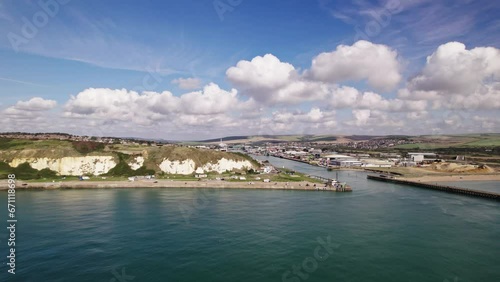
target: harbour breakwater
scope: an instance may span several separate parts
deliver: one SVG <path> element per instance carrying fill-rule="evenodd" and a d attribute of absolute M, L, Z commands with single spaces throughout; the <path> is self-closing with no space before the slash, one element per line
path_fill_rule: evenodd
<path fill-rule="evenodd" d="M 367 178 L 372 180 L 381 181 L 400 184 L 413 186 L 428 189 L 451 193 L 490 199 L 500 201 L 500 194 L 498 193 L 476 190 L 474 190 L 463 188 L 451 186 L 434 184 L 421 182 L 417 182 L 405 180 L 398 179 L 386 176 L 382 176 L 368 175 Z"/>
<path fill-rule="evenodd" d="M 199 188 L 222 189 L 258 189 L 281 190 L 323 191 L 340 192 L 348 192 L 337 188 L 333 186 L 326 186 L 318 183 L 314 183 L 306 181 L 296 182 L 255 182 L 251 181 L 247 182 L 236 182 L 212 180 L 198 181 L 162 180 L 143 180 L 141 181 L 74 181 L 52 182 L 25 182 L 19 181 L 17 184 L 17 189 L 30 190 L 45 190 L 68 189 L 99 189 L 154 188 Z M 0 190 L 8 190 L 7 182 L 0 184 Z"/>

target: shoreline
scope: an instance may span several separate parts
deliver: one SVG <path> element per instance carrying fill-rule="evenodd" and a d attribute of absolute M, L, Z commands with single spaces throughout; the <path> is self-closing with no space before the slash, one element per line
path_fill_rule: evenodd
<path fill-rule="evenodd" d="M 324 184 L 313 183 L 305 181 L 297 182 L 272 182 L 268 183 L 262 182 L 230 182 L 213 180 L 201 181 L 158 180 L 141 180 L 137 181 L 76 181 L 54 182 L 34 182 L 16 181 L 16 190 L 46 190 L 69 189 L 115 189 L 138 188 L 199 188 L 222 189 L 254 189 L 277 190 L 291 190 L 318 191 L 318 188 L 325 188 Z M 7 181 L 0 184 L 0 190 L 8 190 L 8 186 Z M 337 192 L 334 190 L 323 190 L 326 191 Z"/>

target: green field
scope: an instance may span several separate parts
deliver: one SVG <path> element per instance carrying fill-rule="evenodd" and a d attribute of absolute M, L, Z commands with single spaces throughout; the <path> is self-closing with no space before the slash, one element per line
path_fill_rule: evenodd
<path fill-rule="evenodd" d="M 500 134 L 472 134 L 468 135 L 430 135 L 415 137 L 410 138 L 418 143 L 414 144 L 405 144 L 396 146 L 393 148 L 402 149 L 419 149 L 426 150 L 444 148 L 462 148 L 469 147 L 473 148 L 482 147 L 500 147 Z"/>

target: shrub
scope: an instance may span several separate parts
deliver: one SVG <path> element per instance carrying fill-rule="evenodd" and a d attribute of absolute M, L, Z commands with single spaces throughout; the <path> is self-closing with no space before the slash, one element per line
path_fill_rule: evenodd
<path fill-rule="evenodd" d="M 95 151 L 99 151 L 103 150 L 105 146 L 104 145 L 103 143 L 88 141 L 73 141 L 72 144 L 75 149 L 75 150 L 84 155 Z"/>
<path fill-rule="evenodd" d="M 137 170 L 133 170 L 127 163 L 126 159 L 128 158 L 128 155 L 121 153 L 117 153 L 119 160 L 118 164 L 107 173 L 105 174 L 108 176 L 127 176 L 148 175 L 154 175 L 155 173 L 156 172 L 152 169 L 147 169 L 144 165 L 138 169 Z"/>

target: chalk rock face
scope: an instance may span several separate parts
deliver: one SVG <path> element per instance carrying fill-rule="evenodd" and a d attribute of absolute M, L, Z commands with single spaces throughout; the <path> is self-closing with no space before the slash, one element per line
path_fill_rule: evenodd
<path fill-rule="evenodd" d="M 191 174 L 196 171 L 195 170 L 195 163 L 193 160 L 189 159 L 182 161 L 171 161 L 167 159 L 164 159 L 159 165 L 160 168 L 163 172 L 171 174 L 178 174 L 187 175 Z"/>
<path fill-rule="evenodd" d="M 223 158 L 216 163 L 206 163 L 200 167 L 196 167 L 194 160 L 189 159 L 182 161 L 171 161 L 165 158 L 159 166 L 162 171 L 166 173 L 175 174 L 180 174 L 187 175 L 195 173 L 213 172 L 222 173 L 227 171 L 231 171 L 237 169 L 251 169 L 253 166 L 251 162 L 246 160 L 244 161 L 238 161 L 230 160 Z"/>
<path fill-rule="evenodd" d="M 144 162 L 144 157 L 140 156 L 137 156 L 139 157 L 135 157 L 130 163 L 127 164 L 131 167 L 132 170 L 136 170 L 143 166 Z"/>
<path fill-rule="evenodd" d="M 230 160 L 223 158 L 218 161 L 216 164 L 208 163 L 202 166 L 203 170 L 206 171 L 222 173 L 227 171 L 231 171 L 237 169 L 250 169 L 253 167 L 251 162 L 246 160 L 244 161 L 240 161 Z"/>
<path fill-rule="evenodd" d="M 65 157 L 56 159 L 44 158 L 17 158 L 12 160 L 9 164 L 12 167 L 16 167 L 23 163 L 28 162 L 32 168 L 39 170 L 47 168 L 56 172 L 60 175 L 66 175 L 77 176 L 86 174 L 97 175 L 104 174 L 116 166 L 117 164 L 112 156 L 85 156 L 81 157 Z"/>

